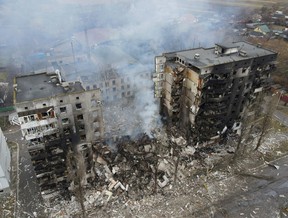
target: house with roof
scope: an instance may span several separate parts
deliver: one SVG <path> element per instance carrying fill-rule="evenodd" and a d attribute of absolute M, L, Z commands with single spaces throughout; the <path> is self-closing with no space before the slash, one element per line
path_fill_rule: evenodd
<path fill-rule="evenodd" d="M 259 32 L 263 34 L 264 35 L 266 35 L 270 33 L 271 32 L 270 28 L 266 25 L 261 25 L 257 27 L 254 29 L 254 32 Z"/>

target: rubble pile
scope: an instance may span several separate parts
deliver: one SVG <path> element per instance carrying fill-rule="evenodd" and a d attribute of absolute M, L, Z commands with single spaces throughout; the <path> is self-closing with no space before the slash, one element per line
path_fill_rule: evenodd
<path fill-rule="evenodd" d="M 120 203 L 124 204 L 131 201 L 134 202 L 140 201 L 145 197 L 160 193 L 175 192 L 172 188 L 176 184 L 182 184 L 186 185 L 191 182 L 193 178 L 197 178 L 196 174 L 200 176 L 206 174 L 207 169 L 213 168 L 214 164 L 223 156 L 230 154 L 223 147 L 219 146 L 215 146 L 215 148 L 203 147 L 194 147 L 187 145 L 187 141 L 181 136 L 177 134 L 167 136 L 167 134 L 162 132 L 153 132 L 155 138 L 151 139 L 145 134 L 138 137 L 138 140 L 131 140 L 129 137 L 123 138 L 113 147 L 103 144 L 98 144 L 93 146 L 93 168 L 95 176 L 94 180 L 89 182 L 85 188 L 85 195 L 83 199 L 86 211 L 91 212 L 110 203 L 111 204 Z M 68 201 L 54 202 L 50 206 L 51 217 L 55 216 L 60 217 L 69 217 L 76 213 L 80 213 L 81 209 L 79 205 L 79 200 L 77 196 Z M 55 207 L 54 203 L 58 204 Z"/>
<path fill-rule="evenodd" d="M 165 196 L 176 197 L 182 194 L 189 195 L 196 192 L 195 200 L 209 194 L 210 201 L 216 201 L 216 190 L 225 188 L 221 181 L 225 181 L 236 171 L 240 169 L 246 160 L 244 159 L 239 165 L 231 166 L 226 164 L 223 170 L 219 170 L 218 165 L 223 163 L 224 160 L 234 155 L 237 138 L 231 137 L 225 145 L 221 144 L 215 144 L 211 146 L 200 145 L 192 146 L 187 142 L 181 134 L 173 128 L 170 128 L 168 132 L 161 129 L 155 130 L 152 134 L 154 138 L 151 139 L 148 135 L 144 134 L 138 135 L 138 140 L 133 140 L 129 137 L 123 137 L 117 141 L 114 145 L 101 144 L 93 145 L 93 154 L 92 167 L 94 176 L 93 180 L 89 181 L 85 187 L 85 194 L 83 198 L 85 209 L 87 214 L 94 214 L 102 208 L 101 212 L 108 211 L 113 216 L 117 214 L 117 208 L 120 209 L 126 208 L 129 213 L 140 210 L 142 202 L 148 205 L 153 201 L 157 202 Z M 51 217 L 70 217 L 81 213 L 81 209 L 78 196 L 74 195 L 70 201 L 56 201 L 50 205 L 49 210 Z M 279 132 L 271 133 L 259 150 L 264 152 L 273 145 L 281 142 L 287 140 L 287 135 Z M 219 181 L 220 187 L 216 187 L 208 181 Z M 251 143 L 250 149 L 254 149 L 254 146 L 257 137 Z M 192 210 L 193 204 L 191 203 L 188 208 Z M 218 198 L 224 197 L 219 193 Z M 197 200 L 196 204 L 201 202 Z"/>

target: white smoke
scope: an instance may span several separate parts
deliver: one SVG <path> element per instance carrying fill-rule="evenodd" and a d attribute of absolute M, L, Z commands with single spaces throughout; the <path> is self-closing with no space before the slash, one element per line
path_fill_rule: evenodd
<path fill-rule="evenodd" d="M 10 56 L 26 65 L 27 56 L 40 52 L 46 52 L 58 41 L 62 41 L 71 38 L 75 33 L 94 28 L 112 30 L 113 34 L 109 36 L 110 43 L 131 56 L 146 68 L 140 71 L 153 72 L 154 68 L 154 57 L 164 52 L 186 49 L 201 46 L 208 46 L 224 38 L 229 16 L 226 12 L 226 8 L 215 8 L 207 1 L 193 0 L 195 1 L 159 0 L 113 0 L 107 1 L 99 0 L 95 1 L 89 0 L 78 1 L 74 0 L 51 0 L 47 1 L 31 0 L 7 0 L 0 3 L 1 29 L 1 35 L 0 44 L 6 44 L 10 49 Z M 154 98 L 152 79 L 144 79 L 138 76 L 140 69 L 133 69 L 126 73 L 134 77 L 136 82 L 134 106 L 129 109 L 126 122 L 140 121 L 141 125 L 125 131 L 131 133 L 137 129 L 150 134 L 151 130 L 159 124 L 158 107 Z M 234 8 L 228 13 L 235 14 Z M 212 34 L 218 29 L 218 35 Z M 90 46 L 98 42 L 91 42 Z"/>

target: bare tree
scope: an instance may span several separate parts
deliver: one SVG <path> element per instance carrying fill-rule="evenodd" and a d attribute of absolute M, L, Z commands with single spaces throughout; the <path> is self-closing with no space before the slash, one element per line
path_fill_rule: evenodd
<path fill-rule="evenodd" d="M 84 159 L 81 153 L 77 153 L 73 152 L 70 150 L 67 155 L 67 160 L 66 164 L 67 164 L 68 175 L 68 179 L 72 182 L 74 186 L 72 190 L 75 195 L 75 196 L 81 207 L 81 211 L 82 215 L 83 218 L 86 218 L 86 212 L 84 202 L 84 197 L 83 180 L 85 177 L 86 168 Z"/>
<path fill-rule="evenodd" d="M 83 179 L 85 179 L 86 170 L 85 163 L 83 156 L 81 154 L 77 154 L 77 166 L 76 175 L 75 179 L 77 186 L 75 190 L 75 194 L 77 199 L 80 204 L 82 213 L 82 217 L 85 218 L 86 218 L 86 212 L 84 202 L 84 194 L 83 183 Z"/>
<path fill-rule="evenodd" d="M 271 97 L 268 102 L 269 103 L 265 104 L 264 113 L 263 119 L 262 120 L 260 128 L 260 135 L 258 139 L 257 144 L 254 150 L 258 150 L 261 145 L 263 141 L 263 140 L 268 132 L 269 127 L 270 129 L 273 113 L 275 109 L 275 98 Z"/>

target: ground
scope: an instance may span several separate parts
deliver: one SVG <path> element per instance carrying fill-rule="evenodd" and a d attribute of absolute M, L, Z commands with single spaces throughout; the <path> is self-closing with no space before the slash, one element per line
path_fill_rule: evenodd
<path fill-rule="evenodd" d="M 278 111 L 276 111 L 269 133 L 258 151 L 253 151 L 257 140 L 257 133 L 252 133 L 252 140 L 248 144 L 248 149 L 245 154 L 233 160 L 236 138 L 229 138 L 227 145 L 217 145 L 213 152 L 204 148 L 195 156 L 182 158 L 179 165 L 178 179 L 174 182 L 174 170 L 177 159 L 170 156 L 169 137 L 163 132 L 155 133 L 157 139 L 155 143 L 161 146 L 159 158 L 168 160 L 171 164 L 169 183 L 161 189 L 158 185 L 155 191 L 152 179 L 148 185 L 142 185 L 142 191 L 137 192 L 131 187 L 127 193 L 119 188 L 111 191 L 112 195 L 108 203 L 104 203 L 107 198 L 102 196 L 98 198 L 93 206 L 86 204 L 89 217 L 220 217 L 266 217 L 262 214 L 269 214 L 269 217 L 283 217 L 288 214 L 287 209 L 287 178 L 288 172 L 287 168 L 288 156 L 288 129 L 286 125 L 287 114 L 277 121 Z M 17 180 L 17 172 L 16 168 L 17 158 L 17 144 L 19 147 L 19 158 L 20 164 L 18 170 L 19 179 L 18 194 L 16 183 L 13 183 L 13 194 L 2 203 L 1 213 L 10 214 L 5 217 L 13 217 L 13 213 L 18 214 L 14 217 L 34 217 L 35 211 L 38 217 L 45 217 L 58 211 L 48 207 L 43 204 L 27 152 L 24 141 L 21 140 L 21 134 L 18 126 L 11 126 L 7 124 L 4 133 L 14 152 L 13 181 Z M 99 187 L 91 191 L 86 192 L 86 200 L 97 192 L 100 193 L 105 186 Z M 69 205 L 60 204 L 67 211 L 61 216 L 57 214 L 49 217 L 71 217 L 72 215 L 67 216 L 63 215 L 69 213 Z M 75 213 L 80 212 L 79 203 L 75 199 L 72 205 Z M 133 185 L 134 179 L 138 180 L 142 176 L 140 172 L 137 178 L 129 178 L 126 184 Z M 281 105 L 280 109 L 284 112 L 288 109 Z M 280 166 L 277 170 L 273 165 Z M 129 150 L 133 148 L 125 147 Z M 184 177 L 179 177 L 183 173 Z M 16 198 L 18 203 L 14 202 Z M 178 141 L 174 139 L 170 141 Z"/>

